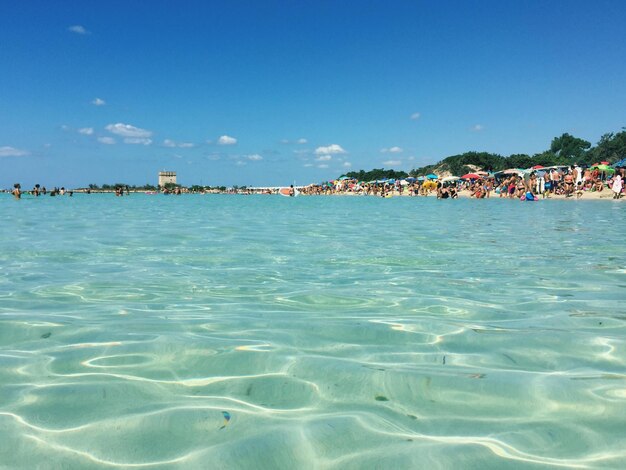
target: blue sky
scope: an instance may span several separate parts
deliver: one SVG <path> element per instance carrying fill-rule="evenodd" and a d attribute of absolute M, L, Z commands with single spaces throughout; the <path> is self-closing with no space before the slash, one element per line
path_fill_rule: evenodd
<path fill-rule="evenodd" d="M 78 187 L 93 183 L 156 184 L 158 170 L 176 171 L 182 185 L 269 185 L 304 184 L 334 179 L 346 171 L 384 167 L 407 171 L 468 150 L 533 154 L 547 149 L 552 138 L 566 132 L 596 143 L 603 133 L 619 131 L 626 123 L 626 2 L 620 1 L 225 1 L 0 1 L 0 187 L 35 185 Z"/>

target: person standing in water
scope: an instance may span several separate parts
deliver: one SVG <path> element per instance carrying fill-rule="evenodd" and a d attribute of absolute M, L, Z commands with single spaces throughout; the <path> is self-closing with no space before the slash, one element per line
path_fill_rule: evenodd
<path fill-rule="evenodd" d="M 21 197 L 21 187 L 19 183 L 15 183 L 14 186 L 12 193 L 15 199 L 20 199 Z"/>

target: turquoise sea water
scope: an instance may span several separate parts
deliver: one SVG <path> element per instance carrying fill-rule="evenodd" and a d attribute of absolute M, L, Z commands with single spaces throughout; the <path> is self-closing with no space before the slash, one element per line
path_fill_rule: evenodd
<path fill-rule="evenodd" d="M 0 195 L 0 229 L 0 468 L 386 468 L 539 468 L 543 467 L 622 468 L 626 465 L 626 293 L 625 203 L 605 201 L 570 201 L 438 200 L 430 198 L 219 196 L 84 195 L 15 199 Z"/>

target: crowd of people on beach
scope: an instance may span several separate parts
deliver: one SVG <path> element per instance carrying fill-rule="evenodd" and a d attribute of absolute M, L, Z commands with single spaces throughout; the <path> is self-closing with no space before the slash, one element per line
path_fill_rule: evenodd
<path fill-rule="evenodd" d="M 427 196 L 434 194 L 438 199 L 458 198 L 460 194 L 479 199 L 492 197 L 526 199 L 549 198 L 557 196 L 581 198 L 587 192 L 601 192 L 606 189 L 612 191 L 614 199 L 620 199 L 624 193 L 624 181 L 626 177 L 626 167 L 617 167 L 608 172 L 597 168 L 583 168 L 573 165 L 547 168 L 538 167 L 527 170 L 512 170 L 491 174 L 481 171 L 461 177 L 450 176 L 441 178 L 431 174 L 431 178 L 407 178 L 403 180 L 388 180 L 363 183 L 356 180 L 347 178 L 327 183 L 308 186 L 300 189 L 302 194 L 315 195 L 340 194 L 357 194 L 387 197 L 392 195 Z"/>
<path fill-rule="evenodd" d="M 479 199 L 494 197 L 532 200 L 557 196 L 582 198 L 585 193 L 601 193 L 606 190 L 612 193 L 612 199 L 621 199 L 625 191 L 626 167 L 618 166 L 611 168 L 607 166 L 582 168 L 576 165 L 544 168 L 539 166 L 526 170 L 513 169 L 490 174 L 481 170 L 461 177 L 449 176 L 441 178 L 433 174 L 424 177 L 364 182 L 345 177 L 329 182 L 299 187 L 298 194 L 307 195 L 326 195 L 341 194 L 385 197 L 400 196 L 427 196 L 434 195 L 439 199 L 456 199 L 461 195 Z M 43 186 L 37 184 L 29 191 L 22 191 L 20 183 L 16 183 L 11 192 L 16 199 L 20 199 L 23 193 L 31 194 L 36 197 L 48 195 L 53 196 L 73 196 L 74 191 L 56 187 L 49 191 Z M 248 188 L 237 190 L 231 189 L 224 192 L 231 194 L 275 194 L 280 192 L 280 188 Z M 175 187 L 170 189 L 162 188 L 160 193 L 179 195 L 190 192 L 187 188 Z M 116 186 L 114 192 L 117 197 L 131 194 L 128 186 Z M 289 195 L 296 194 L 292 184 Z M 80 190 L 87 194 L 92 193 L 90 189 Z"/>

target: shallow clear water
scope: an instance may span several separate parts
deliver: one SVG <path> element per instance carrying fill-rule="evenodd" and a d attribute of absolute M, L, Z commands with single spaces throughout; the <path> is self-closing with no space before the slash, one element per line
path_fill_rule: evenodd
<path fill-rule="evenodd" d="M 556 465 L 622 469 L 626 464 L 626 297 L 625 203 L 604 201 L 438 201 L 432 198 L 225 196 L 129 196 L 99 195 L 15 200 L 0 195 L 0 229 L 0 468 L 107 468 L 130 465 L 151 468 L 528 468 Z"/>

